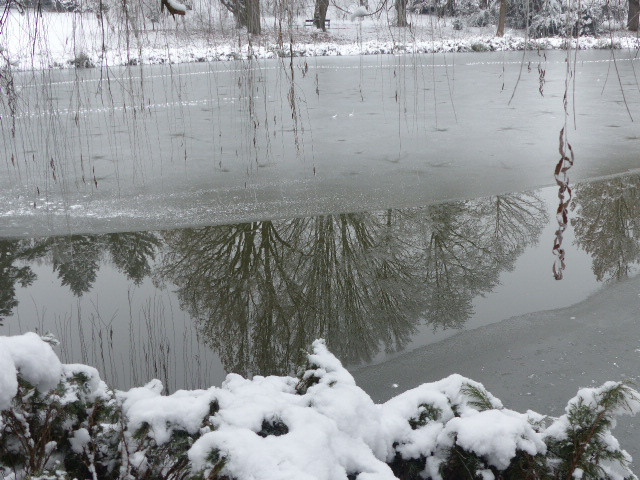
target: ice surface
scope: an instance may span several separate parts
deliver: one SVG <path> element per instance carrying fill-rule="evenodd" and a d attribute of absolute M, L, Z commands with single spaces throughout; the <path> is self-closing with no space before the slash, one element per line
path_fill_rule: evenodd
<path fill-rule="evenodd" d="M 18 111 L 16 140 L 9 136 L 4 144 L 6 162 L 0 166 L 0 220 L 3 236 L 37 236 L 49 233 L 112 232 L 204 225 L 337 212 L 418 206 L 449 200 L 525 190 L 551 184 L 564 108 L 562 102 L 566 65 L 564 52 L 547 51 L 545 60 L 532 51 L 525 54 L 525 63 L 543 62 L 546 71 L 544 96 L 540 96 L 538 72 L 524 69 L 511 105 L 506 91 L 515 88 L 523 56 L 517 52 L 474 54 L 320 58 L 316 60 L 294 59 L 295 68 L 309 70 L 305 77 L 296 77 L 294 90 L 300 119 L 293 121 L 290 109 L 275 107 L 288 93 L 289 85 L 279 80 L 281 64 L 276 60 L 231 64 L 147 66 L 141 83 L 139 69 L 113 69 L 110 95 L 94 96 L 101 78 L 99 70 L 84 71 L 79 87 L 83 102 L 74 109 L 74 73 L 65 71 L 50 73 L 55 100 L 36 111 Z M 620 173 L 637 168 L 634 139 L 638 135 L 612 82 L 605 83 L 611 60 L 609 51 L 579 51 L 576 75 L 576 127 L 569 135 L 579 162 L 572 175 L 573 181 Z M 635 55 L 623 49 L 615 57 L 623 84 L 634 82 Z M 16 75 L 27 104 L 39 94 L 32 75 Z M 77 139 L 76 115 L 84 137 L 91 143 L 53 141 L 51 123 L 60 137 Z M 632 112 L 640 101 L 638 89 L 629 89 L 624 95 Z M 249 104 L 255 118 L 262 119 L 251 132 L 246 129 Z M 256 98 L 249 100 L 247 90 L 257 85 Z M 52 178 L 51 156 L 54 160 L 56 180 Z M 141 111 L 123 107 L 130 101 Z M 483 95 L 477 95 L 478 84 L 484 85 Z"/>

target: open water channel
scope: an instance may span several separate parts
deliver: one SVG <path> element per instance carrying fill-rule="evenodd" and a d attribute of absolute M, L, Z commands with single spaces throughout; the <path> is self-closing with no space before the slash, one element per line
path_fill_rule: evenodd
<path fill-rule="evenodd" d="M 228 371 L 247 375 L 292 373 L 312 339 L 325 337 L 331 350 L 351 369 L 360 385 L 379 401 L 420 383 L 458 372 L 482 382 L 510 408 L 558 414 L 578 388 L 607 380 L 637 379 L 640 365 L 640 283 L 635 276 L 640 258 L 640 126 L 640 92 L 635 73 L 640 64 L 636 51 L 581 51 L 577 53 L 543 52 L 302 59 L 85 70 L 16 74 L 17 104 L 2 106 L 3 159 L 0 175 L 0 335 L 34 330 L 56 334 L 62 361 L 94 364 L 113 387 L 126 388 L 159 377 L 169 390 L 220 384 Z M 574 196 L 563 241 L 567 265 L 562 282 L 551 275 L 558 201 L 553 170 L 559 158 L 558 137 L 563 127 L 577 157 L 571 175 Z M 617 433 L 630 453 L 639 456 L 640 432 L 629 422 Z"/>

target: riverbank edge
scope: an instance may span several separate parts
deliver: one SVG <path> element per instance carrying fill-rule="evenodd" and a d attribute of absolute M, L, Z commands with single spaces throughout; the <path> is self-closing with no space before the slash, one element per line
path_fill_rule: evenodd
<path fill-rule="evenodd" d="M 15 72 L 66 69 L 106 68 L 128 66 L 188 64 L 193 63 L 212 63 L 224 61 L 242 61 L 326 57 L 384 55 L 407 56 L 431 54 L 486 52 L 565 50 L 569 51 L 598 49 L 609 50 L 640 50 L 640 37 L 619 33 L 605 37 L 583 37 L 575 38 L 551 37 L 531 39 L 516 35 L 508 35 L 504 37 L 478 36 L 422 41 L 401 42 L 397 41 L 372 41 L 343 43 L 329 42 L 281 44 L 273 42 L 240 44 L 225 43 L 213 46 L 192 44 L 159 48 L 140 48 L 136 50 L 99 52 L 93 53 L 83 51 L 75 55 L 45 56 L 19 59 L 11 63 L 11 69 Z"/>

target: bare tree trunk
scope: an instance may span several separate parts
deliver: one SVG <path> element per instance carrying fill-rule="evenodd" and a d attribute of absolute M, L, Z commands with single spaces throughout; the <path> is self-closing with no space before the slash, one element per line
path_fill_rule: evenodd
<path fill-rule="evenodd" d="M 640 0 L 629 0 L 628 19 L 627 28 L 631 31 L 638 31 L 639 27 L 640 5 Z"/>
<path fill-rule="evenodd" d="M 316 0 L 314 14 L 314 25 L 318 28 L 326 31 L 325 23 L 327 10 L 329 5 L 329 0 Z"/>
<path fill-rule="evenodd" d="M 258 35 L 261 33 L 260 15 L 260 5 L 259 0 L 246 0 L 246 22 L 247 30 L 249 34 Z"/>
<path fill-rule="evenodd" d="M 245 27 L 247 24 L 247 11 L 246 6 L 243 0 L 221 0 L 221 3 L 226 7 L 228 11 L 232 13 L 236 21 L 237 27 Z"/>
<path fill-rule="evenodd" d="M 395 4 L 397 20 L 397 27 L 408 27 L 407 16 L 407 0 L 395 0 Z"/>
<path fill-rule="evenodd" d="M 496 36 L 500 37 L 504 37 L 504 32 L 506 20 L 507 8 L 507 4 L 508 0 L 501 0 L 500 5 L 498 25 Z"/>
<path fill-rule="evenodd" d="M 235 11 L 233 11 L 236 21 L 238 27 L 246 27 L 247 23 L 247 11 L 246 4 L 241 0 L 233 0 L 233 4 L 235 5 Z"/>

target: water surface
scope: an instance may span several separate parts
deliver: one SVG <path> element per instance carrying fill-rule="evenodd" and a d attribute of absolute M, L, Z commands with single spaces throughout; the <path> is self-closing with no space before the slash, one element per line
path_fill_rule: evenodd
<path fill-rule="evenodd" d="M 61 353 L 65 362 L 83 362 L 98 366 L 107 380 L 123 389 L 159 376 L 171 390 L 220 384 L 228 371 L 245 375 L 294 373 L 312 339 L 324 337 L 332 350 L 350 369 L 384 362 L 400 353 L 433 344 L 462 330 L 473 329 L 526 313 L 569 306 L 580 301 L 606 283 L 634 276 L 640 256 L 637 222 L 640 217 L 639 175 L 632 175 L 578 185 L 572 212 L 572 227 L 565 239 L 568 267 L 563 282 L 554 281 L 551 273 L 556 201 L 554 188 L 409 208 L 260 221 L 186 229 L 19 239 L 1 240 L 3 283 L 0 311 L 5 318 L 0 332 L 6 334 L 35 329 L 53 333 L 62 340 Z"/>

